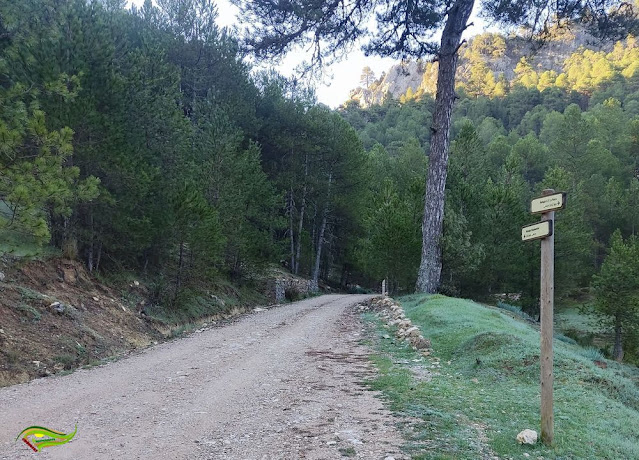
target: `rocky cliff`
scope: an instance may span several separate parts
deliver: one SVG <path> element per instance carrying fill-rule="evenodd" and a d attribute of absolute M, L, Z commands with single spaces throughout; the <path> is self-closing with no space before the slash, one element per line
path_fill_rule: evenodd
<path fill-rule="evenodd" d="M 461 85 L 471 81 L 473 70 L 479 67 L 486 68 L 492 72 L 495 81 L 504 80 L 510 83 L 515 79 L 517 66 L 525 57 L 526 64 L 538 73 L 549 70 L 562 73 L 565 60 L 578 49 L 607 50 L 612 49 L 613 43 L 601 43 L 583 31 L 563 29 L 554 33 L 552 37 L 543 43 L 535 42 L 522 37 L 487 33 L 475 36 L 460 50 L 460 64 L 457 77 Z M 350 99 L 358 102 L 363 107 L 379 104 L 387 97 L 399 99 L 403 96 L 414 94 L 434 94 L 437 75 L 437 66 L 434 62 L 417 60 L 397 63 L 367 87 L 359 87 L 351 91 Z"/>

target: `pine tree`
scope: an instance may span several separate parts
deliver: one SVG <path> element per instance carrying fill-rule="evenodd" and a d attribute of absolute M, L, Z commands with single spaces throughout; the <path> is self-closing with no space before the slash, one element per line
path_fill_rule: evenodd
<path fill-rule="evenodd" d="M 35 236 L 39 242 L 47 242 L 51 236 L 51 220 L 58 217 L 69 217 L 72 211 L 72 206 L 79 202 L 93 200 L 98 194 L 98 181 L 94 176 L 79 181 L 79 167 L 69 166 L 67 161 L 73 151 L 72 143 L 73 131 L 67 127 L 57 130 L 49 130 L 46 125 L 45 114 L 41 109 L 36 98 L 37 92 L 17 83 L 6 90 L 0 88 L 0 177 L 0 201 L 5 205 L 0 217 L 0 228 L 14 228 Z"/>
<path fill-rule="evenodd" d="M 375 76 L 373 71 L 372 70 L 369 66 L 365 66 L 362 70 L 362 73 L 360 77 L 360 83 L 362 83 L 365 87 L 367 89 L 369 88 L 371 83 L 375 80 Z"/>
<path fill-rule="evenodd" d="M 614 339 L 613 358 L 619 361 L 623 361 L 624 351 L 624 338 L 627 334 L 635 329 L 639 321 L 639 242 L 635 236 L 624 241 L 618 229 L 611 238 L 610 251 L 603 264 L 599 274 L 594 277 L 593 284 L 596 299 L 595 303 L 596 313 L 608 324 L 614 329 Z"/>

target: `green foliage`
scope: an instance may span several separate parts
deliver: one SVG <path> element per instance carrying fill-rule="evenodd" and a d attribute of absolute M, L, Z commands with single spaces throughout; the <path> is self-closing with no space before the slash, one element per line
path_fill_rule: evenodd
<path fill-rule="evenodd" d="M 0 4 L 4 40 L 0 40 L 0 224 L 5 249 L 19 255 L 27 250 L 13 250 L 13 240 L 24 248 L 34 237 L 83 260 L 91 272 L 145 271 L 155 283 L 152 299 L 169 309 L 199 311 L 201 293 L 219 277 L 231 277 L 236 283 L 253 277 L 267 264 L 280 261 L 284 253 L 289 208 L 283 197 L 293 190 L 299 222 L 300 259 L 305 270 L 315 264 L 315 248 L 329 241 L 320 261 L 324 278 L 329 276 L 331 265 L 352 261 L 351 245 L 359 220 L 357 216 L 362 189 L 363 149 L 353 129 L 337 113 L 316 105 L 312 92 L 273 74 L 256 83 L 235 39 L 216 26 L 217 10 L 213 2 L 162 1 L 126 9 L 124 2 L 28 0 Z M 327 213 L 326 236 L 317 241 L 323 208 Z M 306 215 L 300 211 L 305 200 Z"/>
<path fill-rule="evenodd" d="M 585 358 L 595 361 L 603 361 L 604 359 L 603 353 L 598 348 L 592 347 L 586 347 L 583 351 L 582 353 Z"/>
<path fill-rule="evenodd" d="M 625 77 L 618 75 L 616 82 L 621 84 L 613 97 L 604 98 L 607 83 L 602 82 L 592 94 L 580 94 L 551 84 L 545 89 L 517 85 L 502 97 L 491 96 L 481 90 L 469 97 L 469 89 L 465 87 L 454 114 L 444 222 L 442 290 L 448 293 L 482 299 L 501 293 L 519 293 L 522 310 L 534 317 L 538 312 L 539 280 L 539 243 L 521 244 L 519 228 L 535 219 L 527 213 L 530 199 L 546 188 L 568 192 L 567 208 L 556 213 L 555 289 L 559 300 L 578 295 L 589 286 L 592 275 L 599 270 L 613 231 L 618 227 L 624 236 L 635 234 L 639 227 L 638 134 L 637 115 L 627 101 L 636 85 Z M 427 94 L 419 100 L 399 105 L 391 101 L 365 110 L 352 105 L 344 108 L 344 116 L 357 127 L 374 162 L 390 173 L 373 173 L 372 182 L 380 184 L 390 175 L 394 184 L 411 183 L 412 172 L 393 173 L 390 165 L 400 147 L 416 139 L 422 146 L 427 144 L 429 131 L 418 123 L 429 125 L 432 102 Z M 493 46 L 499 52 L 496 37 L 478 36 L 462 54 L 464 60 L 492 59 Z M 635 47 L 633 38 L 615 45 L 616 59 Z M 410 231 L 419 232 L 421 222 L 418 218 L 410 227 Z M 520 73 L 532 72 L 523 62 Z M 548 73 L 544 78 L 556 78 Z"/>
<path fill-rule="evenodd" d="M 41 110 L 36 98 L 37 91 L 28 91 L 22 84 L 15 84 L 7 90 L 0 88 L 0 159 L 0 201 L 5 205 L 0 216 L 0 229 L 14 229 L 32 235 L 40 242 L 47 242 L 50 237 L 50 219 L 57 216 L 68 217 L 71 213 L 73 203 L 94 199 L 98 195 L 97 186 L 99 182 L 94 176 L 82 181 L 78 180 L 79 168 L 67 165 L 69 158 L 72 154 L 72 130 L 66 127 L 56 131 L 49 130 L 45 122 L 45 113 Z"/>
<path fill-rule="evenodd" d="M 369 181 L 368 199 L 363 202 L 363 234 L 357 245 L 357 266 L 365 274 L 373 280 L 376 285 L 386 277 L 390 291 L 405 291 L 411 289 L 415 282 L 421 246 L 421 223 L 423 211 L 422 193 L 425 185 L 424 178 L 427 167 L 427 161 L 416 140 L 410 140 L 399 147 L 395 156 L 391 156 L 381 147 L 371 151 L 367 159 L 371 167 L 370 176 L 373 180 Z"/>
<path fill-rule="evenodd" d="M 635 236 L 624 241 L 618 229 L 612 236 L 609 254 L 605 259 L 598 275 L 593 278 L 593 286 L 595 294 L 595 312 L 606 320 L 607 324 L 615 330 L 616 339 L 614 352 L 614 357 L 619 360 L 623 359 L 622 334 L 633 331 L 639 323 L 639 242 Z"/>
<path fill-rule="evenodd" d="M 14 306 L 15 310 L 21 313 L 20 314 L 25 316 L 32 321 L 36 322 L 40 321 L 42 315 L 37 309 L 30 305 L 23 303 L 19 303 Z"/>
<path fill-rule="evenodd" d="M 509 311 L 522 318 L 527 320 L 534 321 L 534 319 L 530 316 L 524 312 L 522 310 L 520 306 L 513 305 L 500 301 L 498 301 L 496 305 L 498 308 Z"/>

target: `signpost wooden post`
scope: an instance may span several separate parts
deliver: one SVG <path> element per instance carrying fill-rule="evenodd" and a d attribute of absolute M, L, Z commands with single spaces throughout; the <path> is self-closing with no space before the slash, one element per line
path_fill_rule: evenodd
<path fill-rule="evenodd" d="M 541 335 L 541 352 L 540 356 L 541 370 L 541 441 L 548 445 L 552 444 L 554 436 L 553 391 L 553 338 L 554 294 L 554 232 L 547 237 L 541 240 L 541 271 L 540 275 L 541 285 L 540 295 Z M 554 210 L 542 213 L 541 218 L 550 222 L 554 225 Z M 553 190 L 547 189 L 542 192 L 544 196 L 553 194 Z"/>
<path fill-rule="evenodd" d="M 554 275 L 554 216 L 555 210 L 564 209 L 566 200 L 566 193 L 556 193 L 551 189 L 547 189 L 542 192 L 542 196 L 531 201 L 531 213 L 541 213 L 541 219 L 539 223 L 526 226 L 522 230 L 522 241 L 541 239 L 541 274 L 540 305 L 541 339 L 540 365 L 541 371 L 541 441 L 548 445 L 553 444 L 554 432 L 553 395 L 553 341 Z"/>

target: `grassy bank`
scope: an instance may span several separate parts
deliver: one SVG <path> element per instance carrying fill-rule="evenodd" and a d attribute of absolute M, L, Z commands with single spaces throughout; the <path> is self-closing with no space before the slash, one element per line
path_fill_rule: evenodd
<path fill-rule="evenodd" d="M 415 458 L 454 459 L 501 458 L 525 458 L 526 452 L 532 458 L 610 458 L 639 458 L 639 373 L 636 368 L 607 361 L 608 369 L 600 369 L 592 360 L 591 350 L 555 339 L 555 446 L 519 446 L 515 440 L 517 433 L 527 427 L 539 431 L 539 332 L 528 324 L 496 309 L 487 308 L 469 301 L 438 296 L 415 295 L 400 299 L 406 313 L 433 343 L 433 357 L 422 357 L 394 339 L 382 338 L 389 332 L 373 317 L 369 318 L 376 323 L 375 345 L 379 351 L 374 360 L 380 371 L 379 377 L 370 383 L 372 388 L 382 391 L 395 412 L 405 416 L 406 451 Z"/>

